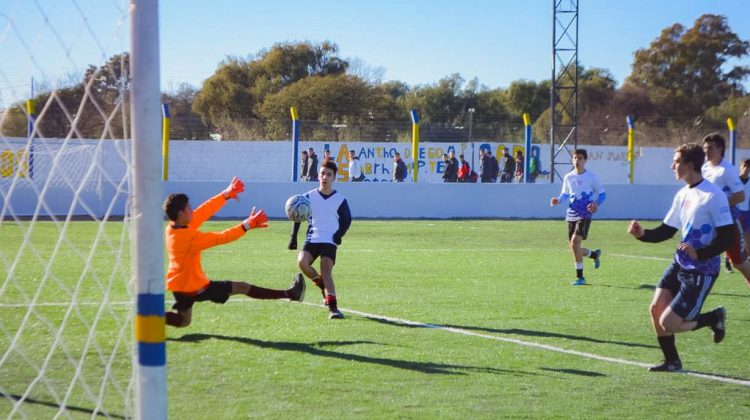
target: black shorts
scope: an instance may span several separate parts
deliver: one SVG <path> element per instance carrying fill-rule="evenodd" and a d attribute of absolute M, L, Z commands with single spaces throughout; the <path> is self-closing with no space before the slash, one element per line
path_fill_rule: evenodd
<path fill-rule="evenodd" d="M 172 305 L 172 309 L 180 311 L 191 309 L 195 302 L 206 301 L 210 301 L 221 304 L 225 303 L 228 299 L 232 290 L 232 281 L 210 281 L 208 285 L 201 291 L 197 293 L 190 293 L 172 292 L 176 302 Z"/>
<path fill-rule="evenodd" d="M 336 257 L 337 246 L 333 244 L 327 243 L 312 243 L 306 242 L 303 247 L 303 251 L 305 251 L 311 254 L 313 258 L 312 261 L 314 261 L 320 256 L 327 257 L 331 259 L 335 265 Z"/>
<path fill-rule="evenodd" d="M 665 271 L 661 279 L 656 287 L 668 290 L 672 293 L 674 297 L 670 306 L 675 313 L 685 320 L 693 320 L 698 316 L 705 300 L 712 288 L 718 275 L 709 275 L 693 270 L 684 270 L 674 261 Z"/>
<path fill-rule="evenodd" d="M 582 219 L 575 221 L 568 221 L 568 240 L 572 239 L 573 235 L 579 235 L 585 240 L 587 236 L 591 222 L 591 219 Z"/>

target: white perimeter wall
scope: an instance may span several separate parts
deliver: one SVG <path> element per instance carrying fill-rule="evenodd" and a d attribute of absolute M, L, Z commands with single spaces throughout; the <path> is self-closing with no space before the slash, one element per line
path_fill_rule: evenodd
<path fill-rule="evenodd" d="M 402 143 L 300 142 L 300 151 L 312 146 L 321 157 L 323 148 L 329 148 L 340 166 L 337 188 L 347 196 L 354 216 L 362 218 L 562 218 L 564 207 L 549 208 L 549 198 L 559 194 L 560 183 L 550 184 L 548 178 L 539 178 L 537 184 L 441 184 L 443 153 L 453 148 L 457 154 L 464 153 L 471 164 L 481 147 L 489 147 L 496 155 L 506 143 L 426 143 L 421 145 L 419 183 L 366 182 L 349 184 L 345 157 L 349 150 L 355 150 L 363 163 L 368 181 L 390 181 L 393 153 L 398 150 L 409 164 L 413 162 L 410 145 Z M 12 162 L 9 156 L 20 157 L 19 151 L 27 146 L 27 139 L 0 139 L 0 154 L 3 158 L 0 174 L 0 199 L 5 217 L 39 215 L 66 215 L 72 207 L 72 214 L 100 217 L 106 214 L 123 215 L 130 187 L 122 183 L 129 142 L 84 140 L 65 142 L 61 140 L 35 140 L 34 179 L 14 177 L 14 170 L 23 167 L 23 162 Z M 170 145 L 169 181 L 164 184 L 165 193 L 184 192 L 190 195 L 194 204 L 221 190 L 232 176 L 240 176 L 249 185 L 240 203 L 230 202 L 218 217 L 244 217 L 253 205 L 264 208 L 271 217 L 283 217 L 283 204 L 288 196 L 314 188 L 316 184 L 291 182 L 291 142 L 248 142 L 172 141 Z M 590 146 L 587 167 L 598 174 L 604 183 L 609 197 L 596 217 L 622 219 L 634 218 L 661 219 L 680 183 L 675 181 L 669 167 L 673 155 L 672 148 L 642 148 L 637 151 L 635 185 L 627 185 L 628 164 L 624 147 Z M 549 145 L 534 145 L 539 148 L 543 169 L 549 170 Z M 77 185 L 79 178 L 83 180 L 79 194 L 75 197 L 66 185 Z M 738 159 L 750 157 L 750 150 L 739 150 Z M 63 156 L 56 165 L 49 161 L 56 156 Z M 519 145 L 507 144 L 508 148 L 519 149 Z M 83 169 L 93 165 L 93 172 Z"/>

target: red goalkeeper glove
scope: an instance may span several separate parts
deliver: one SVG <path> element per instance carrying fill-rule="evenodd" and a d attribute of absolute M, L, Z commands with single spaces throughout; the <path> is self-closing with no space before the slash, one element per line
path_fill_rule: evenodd
<path fill-rule="evenodd" d="M 244 183 L 236 176 L 232 178 L 229 186 L 224 190 L 223 190 L 222 194 L 227 200 L 232 199 L 237 199 L 238 194 L 244 192 Z"/>
<path fill-rule="evenodd" d="M 250 215 L 242 224 L 246 232 L 251 229 L 260 228 L 266 228 L 268 225 L 268 217 L 262 209 L 256 212 L 255 207 L 253 207 Z"/>

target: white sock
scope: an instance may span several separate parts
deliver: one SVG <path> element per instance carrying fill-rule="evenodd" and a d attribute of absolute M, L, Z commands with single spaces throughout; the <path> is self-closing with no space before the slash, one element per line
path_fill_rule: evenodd
<path fill-rule="evenodd" d="M 581 269 L 585 268 L 584 267 L 584 266 L 583 262 L 576 262 L 575 264 L 575 268 L 576 270 Z"/>

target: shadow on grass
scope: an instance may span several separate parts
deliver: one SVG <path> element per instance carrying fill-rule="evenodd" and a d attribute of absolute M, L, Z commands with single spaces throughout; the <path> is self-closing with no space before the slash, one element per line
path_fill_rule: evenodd
<path fill-rule="evenodd" d="M 564 373 L 574 375 L 584 376 L 589 377 L 606 377 L 607 375 L 597 372 L 586 371 L 574 369 L 569 369 L 551 368 L 541 367 L 540 370 L 548 371 L 553 372 Z"/>
<path fill-rule="evenodd" d="M 539 337 L 558 338 L 602 344 L 614 344 L 629 347 L 652 348 L 658 348 L 655 345 L 599 339 L 583 336 L 556 333 L 512 328 L 513 329 L 499 329 L 493 328 L 468 326 L 445 324 L 403 324 L 398 322 L 372 317 L 365 317 L 369 320 L 388 325 L 410 328 L 451 328 L 474 331 L 480 331 L 499 334 L 528 336 Z"/>
<path fill-rule="evenodd" d="M 96 413 L 97 416 L 120 419 L 125 419 L 126 417 L 116 414 L 104 412 L 100 410 L 95 412 L 93 409 L 74 406 L 66 405 L 65 410 L 69 412 L 76 412 L 91 415 Z M 59 404 L 54 402 L 38 400 L 27 396 L 23 401 L 24 404 L 33 404 L 45 406 L 57 409 L 59 409 Z M 0 393 L 0 396 L 13 400 L 14 403 L 22 399 L 22 396 L 13 394 L 8 394 Z"/>
<path fill-rule="evenodd" d="M 318 356 L 385 366 L 430 374 L 465 375 L 470 372 L 479 373 L 485 373 L 523 375 L 537 375 L 536 373 L 486 367 L 481 367 L 421 362 L 371 357 L 355 354 L 345 353 L 324 349 L 320 347 L 365 344 L 382 345 L 378 343 L 369 341 L 328 341 L 313 343 L 283 342 L 267 341 L 244 337 L 237 337 L 211 334 L 193 333 L 177 338 L 167 338 L 168 341 L 188 343 L 196 343 L 211 339 L 232 341 L 261 348 L 302 353 Z"/>

